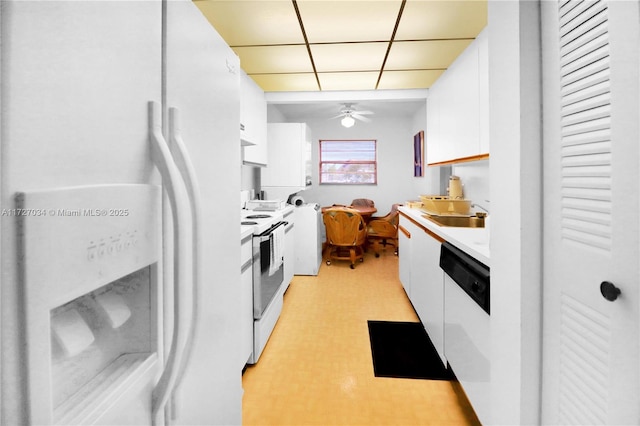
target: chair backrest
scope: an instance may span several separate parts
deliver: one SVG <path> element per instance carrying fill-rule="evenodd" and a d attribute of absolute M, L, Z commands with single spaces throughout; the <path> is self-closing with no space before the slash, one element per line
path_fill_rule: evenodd
<path fill-rule="evenodd" d="M 325 210 L 323 214 L 323 219 L 326 229 L 327 242 L 332 245 L 339 246 L 356 246 L 364 244 L 366 237 L 366 225 L 362 217 L 359 212 L 353 209 L 342 207 L 334 207 Z"/>
<path fill-rule="evenodd" d="M 359 198 L 360 199 L 355 199 L 351 202 L 351 206 L 360 206 L 371 207 L 375 207 L 375 205 L 374 201 L 369 199 Z"/>
<path fill-rule="evenodd" d="M 388 215 L 391 223 L 396 227 L 399 225 L 399 212 L 398 207 L 402 205 L 403 204 L 393 204 L 390 212 Z"/>
<path fill-rule="evenodd" d="M 402 204 L 393 204 L 390 212 L 383 217 L 372 218 L 368 223 L 368 232 L 370 236 L 387 237 L 396 237 L 399 223 L 399 214 L 398 207 Z"/>

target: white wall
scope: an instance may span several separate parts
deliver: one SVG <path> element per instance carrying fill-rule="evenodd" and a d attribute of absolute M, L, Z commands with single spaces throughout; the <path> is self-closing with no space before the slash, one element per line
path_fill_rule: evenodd
<path fill-rule="evenodd" d="M 276 106 L 272 105 L 267 105 L 267 121 L 268 123 L 287 122 L 287 118 L 284 115 Z"/>
<path fill-rule="evenodd" d="M 460 177 L 463 187 L 463 194 L 465 198 L 481 205 L 490 211 L 490 170 L 489 166 L 490 160 L 482 160 L 480 161 L 463 163 L 452 166 L 452 174 Z M 482 211 L 482 209 L 472 209 L 472 211 Z"/>
<path fill-rule="evenodd" d="M 330 120 L 325 117 L 320 118 L 312 116 L 301 119 L 297 117 L 296 122 L 306 122 L 311 129 L 313 138 L 313 187 L 300 193 L 307 202 L 315 202 L 323 206 L 335 204 L 349 204 L 354 198 L 368 198 L 374 200 L 380 214 L 386 214 L 394 203 L 401 203 L 418 197 L 414 184 L 413 169 L 413 137 L 416 124 L 413 116 L 387 116 L 375 115 L 370 123 L 358 122 L 351 128 L 342 127 L 339 120 Z M 319 139 L 377 139 L 378 181 L 377 185 L 318 185 L 319 163 Z M 272 111 L 268 116 L 271 122 L 284 121 L 277 113 Z M 275 107 L 269 106 L 268 111 Z"/>
<path fill-rule="evenodd" d="M 490 1 L 488 10 L 489 26 L 489 64 L 491 162 L 490 182 L 491 220 L 491 336 L 492 424 L 540 424 L 541 324 L 541 170 L 540 161 L 541 147 L 539 2 L 535 1 Z"/>
<path fill-rule="evenodd" d="M 429 133 L 427 127 L 427 105 L 425 101 L 424 106 L 419 110 L 415 114 L 412 118 L 412 134 L 415 134 L 422 130 L 425 132 L 424 163 L 425 165 L 423 177 L 413 177 L 412 182 L 413 194 L 412 199 L 419 200 L 419 195 L 434 195 L 439 194 L 440 171 L 440 167 L 426 167 L 428 160 L 426 153 L 426 146 L 428 142 Z"/>

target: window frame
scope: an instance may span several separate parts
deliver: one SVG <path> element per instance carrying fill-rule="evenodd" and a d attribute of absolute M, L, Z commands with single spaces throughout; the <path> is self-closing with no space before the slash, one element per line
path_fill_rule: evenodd
<path fill-rule="evenodd" d="M 377 185 L 378 181 L 378 173 L 377 169 L 378 164 L 377 157 L 377 139 L 319 139 L 319 170 L 318 181 L 320 185 Z M 349 160 L 345 161 L 323 161 L 323 142 L 344 142 L 349 143 L 360 142 L 373 143 L 374 147 L 374 160 L 370 161 Z M 323 164 L 373 164 L 373 182 L 323 182 Z"/>

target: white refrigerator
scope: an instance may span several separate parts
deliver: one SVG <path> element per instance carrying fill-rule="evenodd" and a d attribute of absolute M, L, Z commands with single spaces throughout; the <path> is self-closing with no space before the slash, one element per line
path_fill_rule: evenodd
<path fill-rule="evenodd" d="M 238 336 L 240 242 L 237 236 L 238 211 L 227 207 L 235 204 L 240 187 L 239 60 L 191 1 L 6 1 L 0 2 L 0 136 L 1 268 L 0 283 L 1 373 L 0 424 L 240 424 L 242 395 L 240 343 Z"/>

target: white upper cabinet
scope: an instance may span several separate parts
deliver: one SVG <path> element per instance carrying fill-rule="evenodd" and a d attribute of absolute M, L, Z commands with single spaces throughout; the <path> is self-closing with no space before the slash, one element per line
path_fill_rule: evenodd
<path fill-rule="evenodd" d="M 488 35 L 486 29 L 477 37 L 478 49 L 478 73 L 479 81 L 478 85 L 479 89 L 479 129 L 480 145 L 479 154 L 487 154 L 490 152 L 489 133 L 489 50 Z"/>
<path fill-rule="evenodd" d="M 476 38 L 429 90 L 427 102 L 426 160 L 428 164 L 457 161 L 489 154 L 488 117 L 488 40 L 486 31 L 482 31 Z"/>
<path fill-rule="evenodd" d="M 268 141 L 269 145 L 268 162 L 268 167 L 261 169 L 261 181 L 262 187 L 289 187 L 301 190 L 311 185 L 311 158 L 312 140 L 310 128 L 304 123 L 268 123 Z"/>
<path fill-rule="evenodd" d="M 263 90 L 242 70 L 241 77 L 240 131 L 243 150 L 243 162 L 257 165 L 266 166 L 268 161 L 267 144 L 267 107 Z"/>

